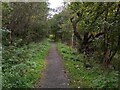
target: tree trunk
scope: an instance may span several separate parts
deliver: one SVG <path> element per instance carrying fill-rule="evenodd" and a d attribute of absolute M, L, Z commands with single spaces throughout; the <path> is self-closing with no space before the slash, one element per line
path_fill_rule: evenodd
<path fill-rule="evenodd" d="M 107 65 L 111 62 L 109 62 L 109 58 L 110 52 L 108 48 L 108 27 L 104 26 L 104 52 L 103 59 L 103 63 L 105 66 L 109 66 Z M 105 24 L 107 22 L 108 10 L 108 3 L 105 3 L 105 9 L 106 7 L 105 12 L 105 19 L 104 17 Z"/>
<path fill-rule="evenodd" d="M 72 47 L 74 47 L 74 32 L 72 30 L 72 34 L 71 43 Z"/>

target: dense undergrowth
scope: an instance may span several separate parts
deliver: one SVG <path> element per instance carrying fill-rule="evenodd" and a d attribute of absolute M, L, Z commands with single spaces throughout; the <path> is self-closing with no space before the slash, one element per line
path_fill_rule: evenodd
<path fill-rule="evenodd" d="M 96 60 L 91 60 L 92 68 L 88 69 L 84 66 L 84 62 L 85 60 L 83 55 L 82 54 L 78 54 L 78 52 L 76 52 L 76 50 L 64 44 L 58 43 L 57 46 L 58 50 L 63 58 L 64 60 L 64 65 L 68 78 L 70 86 L 70 87 L 75 88 L 117 88 L 118 86 L 118 71 L 107 69 L 107 70 L 104 68 L 99 64 L 94 61 Z"/>
<path fill-rule="evenodd" d="M 37 79 L 41 77 L 41 73 L 45 67 L 45 63 L 44 59 L 47 54 L 48 50 L 50 46 L 50 43 L 49 42 L 45 40 L 40 43 L 31 43 L 28 45 L 24 45 L 24 46 L 19 48 L 14 46 L 8 46 L 10 47 L 6 46 L 8 47 L 3 46 L 3 56 L 2 63 L 3 67 L 2 65 L 3 78 L 2 83 L 3 81 L 3 88 L 22 88 L 26 87 L 29 88 L 27 87 L 31 88 L 35 86 L 34 85 Z"/>

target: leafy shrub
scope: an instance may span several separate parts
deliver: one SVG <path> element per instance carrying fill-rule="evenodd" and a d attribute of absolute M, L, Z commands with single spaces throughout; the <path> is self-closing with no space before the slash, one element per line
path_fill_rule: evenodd
<path fill-rule="evenodd" d="M 2 61 L 3 75 L 3 88 L 21 88 L 26 87 L 26 88 L 30 87 L 34 87 L 34 85 L 37 79 L 41 77 L 39 76 L 42 75 L 38 72 L 41 72 L 44 68 L 45 66 L 44 59 L 48 51 L 48 49 L 50 46 L 49 42 L 45 41 L 44 41 L 40 43 L 32 43 L 28 45 L 26 45 L 20 48 L 19 46 L 19 48 L 15 46 L 8 46 L 10 47 L 3 46 L 3 57 Z"/>
<path fill-rule="evenodd" d="M 73 88 L 117 88 L 118 86 L 118 72 L 113 70 L 108 70 L 102 69 L 104 68 L 97 63 L 93 61 L 95 60 L 91 60 L 91 62 L 93 66 L 94 67 L 90 69 L 86 69 L 84 66 L 84 63 L 86 58 L 84 58 L 84 55 L 77 53 L 76 50 L 73 49 L 63 44 L 59 43 L 57 44 L 58 50 L 62 56 L 64 60 L 64 65 L 67 75 L 70 87 Z"/>

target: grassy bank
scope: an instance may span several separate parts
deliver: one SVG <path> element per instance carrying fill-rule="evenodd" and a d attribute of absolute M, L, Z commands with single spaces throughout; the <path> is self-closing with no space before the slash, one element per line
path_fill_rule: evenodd
<path fill-rule="evenodd" d="M 84 62 L 85 60 L 82 54 L 78 54 L 78 52 L 77 52 L 72 48 L 71 48 L 64 44 L 58 43 L 57 46 L 58 50 L 63 58 L 64 62 L 64 67 L 66 71 L 68 78 L 70 87 L 75 88 L 117 88 L 118 86 L 118 72 L 114 70 L 106 70 L 99 64 L 95 62 L 93 62 L 91 63 L 93 67 L 90 69 L 86 69 L 84 65 Z"/>
<path fill-rule="evenodd" d="M 49 47 L 50 47 L 50 43 L 49 42 L 45 40 L 40 43 L 32 43 L 19 48 L 14 46 L 4 47 L 3 48 L 3 58 L 2 62 L 3 68 L 3 88 L 22 88 L 27 87 L 25 88 L 30 88 L 34 87 L 35 82 L 41 77 L 41 73 L 45 67 L 45 60 L 44 60 L 46 55 L 47 55 Z"/>

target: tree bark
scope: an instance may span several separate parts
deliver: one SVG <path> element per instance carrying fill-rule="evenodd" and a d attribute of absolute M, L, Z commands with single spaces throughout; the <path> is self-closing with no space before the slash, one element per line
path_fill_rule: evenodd
<path fill-rule="evenodd" d="M 109 57 L 110 53 L 108 47 L 108 27 L 104 26 L 104 50 L 103 59 L 103 63 L 106 67 L 107 66 L 109 65 L 109 61 L 108 63 L 109 60 Z M 105 3 L 105 16 L 104 21 L 107 22 L 108 10 L 108 3 Z"/>

